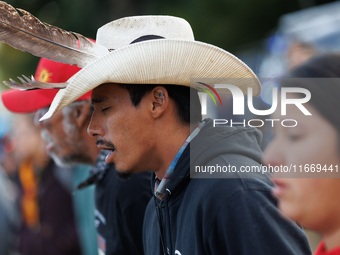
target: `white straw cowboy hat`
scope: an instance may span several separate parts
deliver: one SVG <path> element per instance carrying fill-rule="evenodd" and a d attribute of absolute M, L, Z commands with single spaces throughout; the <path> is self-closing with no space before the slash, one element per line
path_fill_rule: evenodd
<path fill-rule="evenodd" d="M 59 91 L 55 97 L 48 111 L 40 120 L 49 118 L 57 111 L 71 103 L 84 94 L 98 86 L 105 83 L 146 84 L 169 84 L 190 86 L 190 78 L 235 78 L 233 85 L 238 86 L 246 95 L 248 87 L 252 87 L 253 95 L 259 95 L 262 87 L 256 76 L 249 67 L 236 57 L 225 50 L 212 45 L 194 40 L 193 32 L 188 22 L 181 18 L 169 16 L 138 16 L 119 19 L 111 22 L 98 29 L 96 43 L 105 46 L 111 52 L 86 66 L 67 81 L 67 87 Z M 215 89 L 220 93 L 229 93 L 228 89 L 222 90 Z"/>

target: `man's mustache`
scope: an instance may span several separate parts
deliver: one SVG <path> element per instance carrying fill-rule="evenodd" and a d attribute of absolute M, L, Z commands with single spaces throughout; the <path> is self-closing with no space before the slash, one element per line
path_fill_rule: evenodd
<path fill-rule="evenodd" d="M 96 141 L 96 145 L 101 145 L 112 149 L 115 150 L 115 148 L 113 144 L 111 142 L 103 140 L 104 139 L 99 139 Z"/>

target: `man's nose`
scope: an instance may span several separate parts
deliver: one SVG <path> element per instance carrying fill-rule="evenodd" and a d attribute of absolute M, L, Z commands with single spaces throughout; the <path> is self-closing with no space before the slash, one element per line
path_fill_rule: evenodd
<path fill-rule="evenodd" d="M 97 119 L 96 112 L 94 111 L 91 117 L 91 119 L 89 125 L 87 129 L 87 132 L 90 137 L 96 137 L 101 136 L 101 138 L 104 134 L 103 130 L 99 124 L 98 117 Z"/>

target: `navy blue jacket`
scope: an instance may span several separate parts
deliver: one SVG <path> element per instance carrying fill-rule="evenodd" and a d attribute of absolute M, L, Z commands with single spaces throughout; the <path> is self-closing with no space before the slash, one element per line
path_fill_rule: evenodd
<path fill-rule="evenodd" d="M 225 178 L 206 178 L 214 175 L 195 175 L 195 166 L 226 166 L 230 165 L 238 167 L 249 165 L 259 165 L 262 152 L 259 145 L 261 138 L 260 132 L 252 128 L 213 127 L 209 122 L 185 150 L 179 160 L 167 188 L 164 201 L 159 200 L 155 197 L 149 202 L 145 214 L 143 232 L 144 255 L 168 254 L 185 255 L 221 254 L 228 255 L 283 255 L 296 254 L 307 255 L 311 253 L 307 239 L 302 229 L 294 223 L 281 217 L 276 205 L 276 201 L 271 195 L 271 185 L 268 179 L 260 174 L 251 174 L 247 177 L 253 178 L 241 178 L 239 173 L 224 173 L 216 176 Z M 197 178 L 190 178 L 190 171 L 192 171 L 192 176 Z"/>
<path fill-rule="evenodd" d="M 108 152 L 103 150 L 99 155 L 94 165 L 91 170 L 91 177 L 82 183 L 78 185 L 77 189 L 81 189 L 96 182 L 95 195 L 95 224 L 97 231 L 98 250 L 100 255 L 104 254 L 109 255 L 143 255 L 142 236 L 142 228 L 145 209 L 152 195 L 150 188 L 150 172 L 145 172 L 134 174 L 127 180 L 123 180 L 118 177 L 114 167 L 105 163 L 105 158 Z"/>
<path fill-rule="evenodd" d="M 98 234 L 98 245 L 101 250 L 105 252 L 104 254 L 111 255 L 130 254 L 132 255 L 143 254 L 142 241 L 142 228 L 145 209 L 153 193 L 149 190 L 150 182 L 150 172 L 139 173 L 132 175 L 131 179 L 123 181 L 116 176 L 115 169 L 111 169 L 105 175 L 105 176 L 96 186 L 96 190 L 95 195 L 96 199 L 96 208 L 95 215 Z"/>

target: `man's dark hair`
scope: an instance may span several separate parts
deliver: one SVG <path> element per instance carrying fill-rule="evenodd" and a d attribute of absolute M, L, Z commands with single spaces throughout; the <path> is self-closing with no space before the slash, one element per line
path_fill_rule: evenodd
<path fill-rule="evenodd" d="M 201 113 L 201 105 L 199 99 L 197 90 L 186 86 L 173 85 L 153 84 L 120 84 L 121 87 L 127 89 L 129 92 L 132 104 L 137 108 L 143 97 L 153 89 L 158 86 L 164 87 L 167 91 L 170 98 L 174 101 L 176 106 L 179 119 L 183 124 L 187 124 L 196 123 L 200 122 L 202 118 Z"/>

